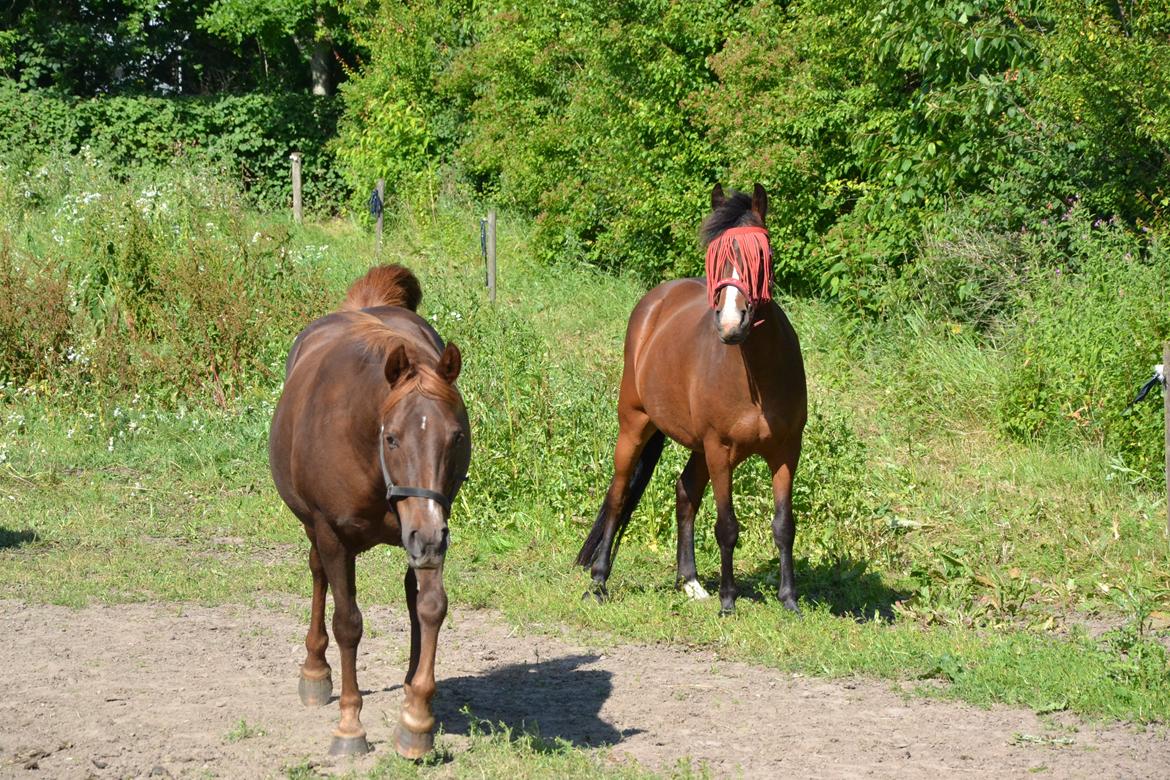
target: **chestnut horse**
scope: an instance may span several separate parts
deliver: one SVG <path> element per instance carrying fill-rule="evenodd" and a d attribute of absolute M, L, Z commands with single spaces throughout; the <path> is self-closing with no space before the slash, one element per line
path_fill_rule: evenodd
<path fill-rule="evenodd" d="M 616 545 L 641 497 L 668 436 L 693 451 L 677 482 L 677 583 L 694 599 L 708 596 L 697 579 L 694 557 L 694 520 L 708 481 L 712 483 L 717 512 L 715 533 L 721 554 L 720 611 L 733 613 L 736 593 L 732 561 L 739 528 L 732 501 L 732 472 L 737 465 L 751 455 L 762 455 L 771 470 L 775 507 L 772 529 L 780 560 L 779 601 L 789 610 L 798 611 L 791 554 L 796 530 L 790 498 L 807 414 L 805 374 L 797 336 L 787 317 L 771 299 L 771 256 L 765 224 L 768 196 L 758 183 L 752 197 L 733 191 L 729 198 L 717 184 L 712 193 L 712 212 L 705 220 L 700 234 L 707 249 L 706 279 L 671 280 L 651 290 L 634 308 L 626 332 L 624 367 L 618 402 L 619 432 L 614 455 L 614 476 L 591 531 L 577 557 L 577 564 L 592 568 L 591 595 L 604 600 Z"/>
<path fill-rule="evenodd" d="M 461 369 L 460 351 L 443 340 L 415 311 L 422 297 L 418 281 L 408 269 L 393 265 L 374 268 L 351 286 L 341 310 L 313 322 L 296 337 L 287 361 L 285 387 L 274 414 L 269 441 L 270 468 L 279 494 L 304 527 L 310 543 L 309 566 L 314 581 L 310 625 L 305 641 L 307 656 L 300 673 L 299 695 L 305 706 L 328 704 L 332 690 L 331 670 L 326 660 L 325 595 L 331 588 L 334 602 L 333 632 L 341 658 L 340 722 L 329 751 L 334 754 L 365 753 L 369 748 L 360 718 L 362 699 L 356 679 L 355 659 L 364 624 L 356 602 L 355 557 L 382 542 L 406 548 L 405 590 L 411 625 L 410 658 L 396 738 L 397 751 L 408 758 L 419 758 L 433 747 L 434 662 L 438 632 L 448 607 L 441 573 L 448 541 L 448 516 L 470 461 L 470 432 L 466 409 L 454 383 Z"/>

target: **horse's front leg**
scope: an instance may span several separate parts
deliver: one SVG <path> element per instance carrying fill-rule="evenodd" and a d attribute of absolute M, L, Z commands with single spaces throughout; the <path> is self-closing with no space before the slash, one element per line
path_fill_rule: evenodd
<path fill-rule="evenodd" d="M 795 446 L 768 460 L 771 469 L 775 504 L 775 513 L 772 526 L 774 540 L 779 552 L 780 572 L 778 591 L 778 599 L 786 609 L 799 614 L 794 576 L 793 546 L 796 530 L 796 525 L 792 510 L 792 494 L 793 482 L 800 449 L 800 440 L 798 436 Z"/>
<path fill-rule="evenodd" d="M 694 523 L 709 479 L 704 453 L 693 451 L 676 484 L 677 558 L 677 575 L 676 584 L 692 599 L 706 599 L 709 595 L 698 581 L 694 553 Z"/>
<path fill-rule="evenodd" d="M 734 550 L 738 540 L 739 529 L 732 502 L 732 475 L 733 467 L 730 452 L 726 446 L 718 445 L 705 447 L 706 459 L 717 509 L 717 517 L 715 533 L 721 554 L 721 577 L 720 588 L 721 614 L 726 615 L 734 613 L 737 592 L 735 582 L 733 564 Z"/>
<path fill-rule="evenodd" d="M 442 579 L 442 569 L 419 569 L 409 568 L 405 578 L 405 587 L 411 623 L 411 658 L 404 685 L 405 695 L 396 736 L 396 748 L 401 755 L 410 759 L 419 759 L 433 748 L 434 719 L 431 704 L 436 688 L 434 673 L 434 665 L 439 631 L 447 612 L 448 602 Z"/>
<path fill-rule="evenodd" d="M 364 728 L 360 720 L 362 699 L 356 678 L 356 651 L 363 632 L 362 615 L 356 603 L 355 554 L 346 549 L 332 533 L 321 534 L 319 527 L 317 537 L 321 559 L 334 599 L 333 629 L 341 660 L 342 689 L 339 701 L 340 719 L 338 727 L 335 731 L 329 753 L 333 755 L 354 755 L 367 753 L 369 749 Z"/>

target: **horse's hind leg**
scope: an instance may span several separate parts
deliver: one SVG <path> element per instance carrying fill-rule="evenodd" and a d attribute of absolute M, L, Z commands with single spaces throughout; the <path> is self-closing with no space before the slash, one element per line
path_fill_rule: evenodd
<path fill-rule="evenodd" d="M 406 572 L 405 587 L 411 623 L 411 656 L 404 686 L 405 694 L 396 735 L 396 749 L 402 756 L 412 759 L 420 758 L 432 749 L 434 722 L 431 702 L 435 692 L 434 665 L 439 630 L 447 612 L 448 601 L 443 584 L 441 569 L 411 569 Z"/>
<path fill-rule="evenodd" d="M 310 531 L 311 547 L 309 557 L 309 565 L 313 580 L 313 592 L 309 627 L 305 640 L 307 655 L 301 670 L 298 690 L 301 702 L 306 706 L 322 706 L 329 702 L 332 692 L 331 670 L 324 655 L 329 641 L 324 624 L 327 580 L 314 537 Z"/>
<path fill-rule="evenodd" d="M 733 466 L 729 449 L 719 444 L 705 448 L 706 461 L 710 476 L 717 512 L 715 532 L 721 555 L 721 575 L 720 588 L 721 614 L 726 615 L 734 613 L 737 593 L 735 582 L 733 564 L 734 550 L 738 540 L 739 528 L 732 501 L 732 476 Z"/>
<path fill-rule="evenodd" d="M 319 523 L 317 537 L 323 567 L 333 594 L 334 606 L 333 629 L 341 660 L 342 688 L 339 701 L 340 721 L 334 735 L 329 754 L 336 755 L 364 754 L 369 750 L 365 730 L 360 720 L 362 699 L 356 678 L 356 651 L 363 632 L 362 616 L 356 602 L 355 555 L 344 547 L 331 530 L 323 534 Z"/>
<path fill-rule="evenodd" d="M 587 563 L 587 550 L 595 541 L 595 547 L 591 554 L 592 595 L 600 601 L 607 596 L 605 584 L 611 571 L 614 543 L 618 530 L 625 525 L 642 493 L 664 445 L 664 436 L 657 431 L 644 412 L 634 411 L 623 416 L 614 454 L 614 476 L 605 497 L 591 536 L 578 559 L 582 563 Z M 653 452 L 646 447 L 656 435 Z M 599 534 L 599 539 L 593 540 L 594 534 Z"/>
<path fill-rule="evenodd" d="M 706 599 L 709 595 L 698 581 L 694 555 L 694 522 L 710 477 L 703 452 L 693 452 L 679 477 L 676 486 L 677 555 L 677 575 L 676 584 L 690 597 L 696 599 Z"/>
<path fill-rule="evenodd" d="M 798 437 L 795 446 L 768 460 L 773 474 L 772 480 L 775 503 L 775 513 L 772 525 L 774 540 L 779 551 L 780 567 L 780 576 L 778 590 L 779 601 L 788 610 L 799 613 L 794 577 L 793 547 L 796 529 L 791 500 L 793 483 L 801 443 Z"/>

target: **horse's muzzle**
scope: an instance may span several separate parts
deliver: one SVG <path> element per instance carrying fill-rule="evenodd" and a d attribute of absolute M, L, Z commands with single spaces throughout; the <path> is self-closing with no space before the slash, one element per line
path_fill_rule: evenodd
<path fill-rule="evenodd" d="M 722 313 L 716 309 L 714 313 L 715 330 L 721 342 L 730 345 L 736 345 L 744 343 L 751 331 L 750 321 L 751 315 L 751 310 L 739 310 L 739 316 L 738 321 L 729 323 L 722 318 Z"/>
<path fill-rule="evenodd" d="M 412 568 L 421 569 L 431 569 L 438 568 L 443 564 L 448 545 L 449 531 L 447 526 L 443 525 L 438 531 L 429 532 L 416 529 L 409 532 L 403 540 L 403 545 L 407 553 L 408 563 Z"/>
<path fill-rule="evenodd" d="M 747 339 L 748 335 L 748 331 L 736 331 L 726 334 L 720 332 L 719 337 L 721 342 L 727 345 L 739 345 L 744 343 Z"/>

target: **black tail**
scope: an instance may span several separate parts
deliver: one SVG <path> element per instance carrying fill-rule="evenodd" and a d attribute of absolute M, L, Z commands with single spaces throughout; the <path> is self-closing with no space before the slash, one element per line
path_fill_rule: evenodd
<path fill-rule="evenodd" d="M 626 500 L 622 508 L 618 521 L 615 542 L 619 543 L 634 510 L 638 504 L 661 456 L 665 443 L 665 435 L 660 430 L 652 435 L 645 445 L 631 477 Z M 585 567 L 591 566 L 603 537 L 606 517 L 604 498 L 603 503 L 593 526 L 576 559 L 576 564 Z"/>

